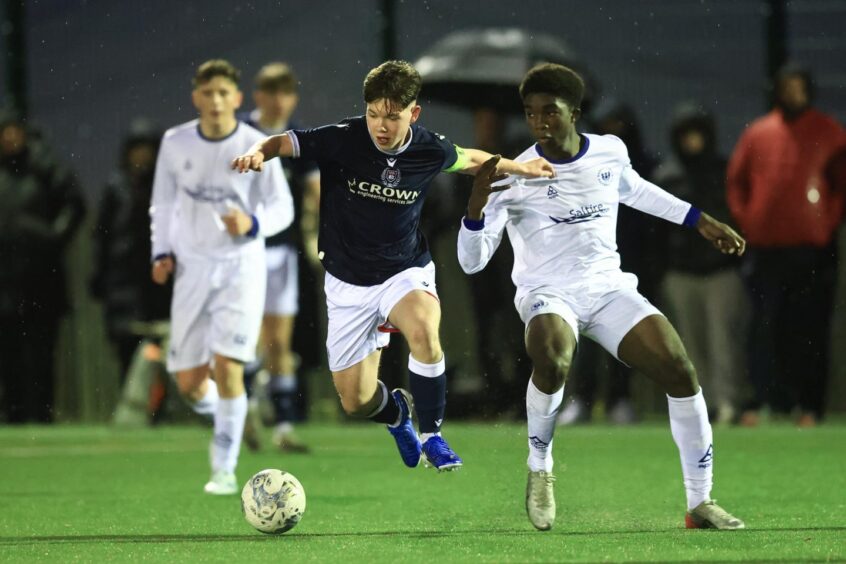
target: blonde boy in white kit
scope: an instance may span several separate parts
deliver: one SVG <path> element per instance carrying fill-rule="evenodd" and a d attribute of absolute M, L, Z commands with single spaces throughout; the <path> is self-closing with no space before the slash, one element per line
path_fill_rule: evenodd
<path fill-rule="evenodd" d="M 580 135 L 575 128 L 584 89 L 582 78 L 569 68 L 545 63 L 530 70 L 520 87 L 527 122 L 537 142 L 517 158 L 517 162 L 542 156 L 554 165 L 555 179 L 519 179 L 508 187 L 495 172 L 498 156 L 484 164 L 477 175 L 458 239 L 458 259 L 467 274 L 481 270 L 492 256 L 506 230 L 514 251 L 513 280 L 517 289 L 514 303 L 526 327 L 526 348 L 534 366 L 526 396 L 529 450 L 526 507 L 529 520 L 540 530 L 550 530 L 556 517 L 552 449 L 556 413 L 561 405 L 566 378 L 580 332 L 598 342 L 615 357 L 656 381 L 668 396 L 671 431 L 680 453 L 687 502 L 686 527 L 695 528 L 741 529 L 744 524 L 711 501 L 713 451 L 711 427 L 695 371 L 674 328 L 660 312 L 637 292 L 637 277 L 621 271 L 616 245 L 617 210 L 620 203 L 696 230 L 722 252 L 740 255 L 746 242 L 729 227 L 641 178 L 632 168 L 624 142 L 611 135 Z"/>
<path fill-rule="evenodd" d="M 166 131 L 157 161 L 151 208 L 152 225 L 153 281 L 164 285 L 172 273 L 175 278 L 171 312 L 171 336 L 167 362 L 169 371 L 175 373 L 179 390 L 197 413 L 214 417 L 214 435 L 211 446 L 212 475 L 204 490 L 211 495 L 231 495 L 239 491 L 235 473 L 247 409 L 247 400 L 243 383 L 243 364 L 254 358 L 263 311 L 266 279 L 264 239 L 290 225 L 294 213 L 291 195 L 279 163 L 269 163 L 263 175 L 242 176 L 227 167 L 229 157 L 243 152 L 264 135 L 234 118 L 243 97 L 238 87 L 239 71 L 225 60 L 211 60 L 200 65 L 193 80 L 192 100 L 199 113 L 199 118 Z"/>

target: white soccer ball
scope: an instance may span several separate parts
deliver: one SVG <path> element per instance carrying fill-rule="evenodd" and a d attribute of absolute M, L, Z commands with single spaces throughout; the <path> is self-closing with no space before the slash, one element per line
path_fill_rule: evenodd
<path fill-rule="evenodd" d="M 245 485 L 242 491 L 241 498 L 242 511 L 248 523 L 261 532 L 271 534 L 281 534 L 291 529 L 299 522 L 303 515 L 306 507 L 306 498 L 304 490 L 300 482 L 292 474 L 276 469 L 265 469 L 255 474 Z"/>

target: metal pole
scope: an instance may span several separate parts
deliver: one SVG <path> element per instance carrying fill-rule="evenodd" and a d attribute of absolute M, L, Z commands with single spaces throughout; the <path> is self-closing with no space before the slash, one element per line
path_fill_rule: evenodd
<path fill-rule="evenodd" d="M 5 0 L 4 16 L 0 29 L 5 38 L 6 92 L 8 99 L 8 105 L 23 117 L 27 115 L 25 35 L 24 30 L 25 12 L 23 0 Z"/>
<path fill-rule="evenodd" d="M 787 62 L 788 55 L 787 42 L 787 13 L 785 0 L 768 0 L 766 20 L 767 79 L 771 82 L 780 68 Z M 767 109 L 772 105 L 772 99 L 766 99 Z"/>
<path fill-rule="evenodd" d="M 380 12 L 381 17 L 380 24 L 380 28 L 382 43 L 382 51 L 383 61 L 396 59 L 397 55 L 396 28 L 396 4 L 395 0 L 380 0 L 381 7 Z"/>

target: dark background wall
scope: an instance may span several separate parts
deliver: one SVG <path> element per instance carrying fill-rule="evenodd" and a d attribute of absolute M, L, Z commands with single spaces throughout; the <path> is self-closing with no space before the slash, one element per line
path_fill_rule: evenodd
<path fill-rule="evenodd" d="M 379 0 L 358 0 L 215 2 L 188 1 L 116 2 L 112 0 L 27 1 L 28 84 L 32 117 L 47 128 L 61 154 L 78 170 L 92 199 L 97 194 L 115 158 L 117 142 L 131 117 L 144 115 L 167 127 L 195 117 L 190 102 L 190 77 L 197 64 L 211 57 L 226 57 L 242 69 L 246 80 L 266 61 L 280 58 L 291 62 L 303 81 L 301 121 L 311 124 L 327 123 L 361 111 L 360 86 L 365 71 L 382 61 Z M 434 0 L 397 2 L 395 30 L 399 57 L 415 60 L 431 44 L 451 31 L 473 27 L 520 27 L 556 35 L 566 40 L 600 80 L 603 95 L 631 102 L 642 116 L 649 145 L 656 149 L 666 149 L 666 130 L 672 105 L 685 98 L 698 98 L 718 113 L 722 149 L 728 152 L 745 123 L 763 111 L 766 67 L 765 24 L 768 3 L 760 0 L 714 1 L 686 0 L 611 0 L 592 2 L 525 0 L 518 3 Z M 820 105 L 846 118 L 843 93 L 846 40 L 841 33 L 846 7 L 842 1 L 818 1 L 789 3 L 788 49 L 820 72 Z M 468 115 L 443 106 L 426 105 L 423 123 L 449 134 L 458 144 L 471 142 Z"/>
<path fill-rule="evenodd" d="M 25 4 L 26 72 L 30 119 L 44 128 L 60 157 L 80 174 L 91 208 L 95 207 L 104 182 L 115 165 L 120 139 L 133 117 L 144 116 L 166 127 L 192 119 L 196 115 L 190 103 L 190 78 L 197 65 L 208 58 L 223 56 L 242 68 L 245 90 L 258 67 L 273 59 L 292 63 L 302 82 L 300 122 L 318 126 L 362 111 L 360 87 L 365 72 L 383 60 L 381 0 L 343 0 L 218 2 L 192 0 L 133 2 L 106 0 L 27 0 Z M 432 43 L 454 30 L 487 27 L 518 27 L 558 36 L 567 42 L 598 79 L 602 95 L 631 103 L 639 112 L 648 147 L 666 155 L 668 126 L 673 105 L 684 99 L 699 98 L 717 114 L 721 150 L 729 153 L 743 127 L 766 110 L 768 0 L 606 0 L 593 2 L 526 0 L 518 2 L 412 0 L 396 2 L 394 31 L 398 57 L 415 61 Z M 99 308 L 87 297 L 85 282 L 89 274 L 88 233 L 83 231 L 70 257 L 75 310 L 65 326 L 59 384 L 64 418 L 106 418 L 113 405 L 117 379 L 99 320 Z M 782 38 L 789 56 L 808 64 L 817 75 L 819 89 L 818 106 L 846 122 L 846 34 L 846 2 L 836 0 L 786 2 L 787 26 Z M 473 140 L 469 113 L 427 101 L 425 86 L 423 124 L 449 135 L 455 143 L 471 145 Z M 846 342 L 846 317 L 841 297 L 835 317 L 835 397 L 845 397 L 846 371 L 838 342 Z M 0 60 L 0 73 L 6 78 L 6 58 Z"/>

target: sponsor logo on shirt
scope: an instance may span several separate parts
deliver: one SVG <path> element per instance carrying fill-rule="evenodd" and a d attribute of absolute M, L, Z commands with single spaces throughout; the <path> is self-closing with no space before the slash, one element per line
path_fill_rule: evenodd
<path fill-rule="evenodd" d="M 381 175 L 381 179 L 385 186 L 392 187 L 398 186 L 401 178 L 400 170 L 396 168 L 392 168 L 389 166 L 383 170 Z"/>
<path fill-rule="evenodd" d="M 611 184 L 614 175 L 611 169 L 606 167 L 601 169 L 597 172 L 597 180 L 602 184 L 606 186 Z"/>
<path fill-rule="evenodd" d="M 531 311 L 534 312 L 538 310 L 547 305 L 547 303 L 543 300 L 539 300 L 531 306 Z"/>
<path fill-rule="evenodd" d="M 583 206 L 581 208 L 570 210 L 570 217 L 559 217 L 549 216 L 555 223 L 560 224 L 560 223 L 573 224 L 591 221 L 599 218 L 604 215 L 609 211 L 609 207 L 602 203 Z"/>
<path fill-rule="evenodd" d="M 196 201 L 216 203 L 224 201 L 231 198 L 234 194 L 231 188 L 224 187 L 208 186 L 200 184 L 192 188 L 185 186 L 183 188 L 187 195 Z"/>
<path fill-rule="evenodd" d="M 388 203 L 406 205 L 414 203 L 420 194 L 420 190 L 406 189 L 402 189 L 392 186 L 382 185 L 354 179 L 348 181 L 348 188 L 350 192 L 362 197 L 369 198 Z"/>
<path fill-rule="evenodd" d="M 547 193 L 547 197 L 551 199 L 553 198 L 557 198 L 559 194 L 557 190 L 552 186 L 549 186 L 548 189 Z"/>

